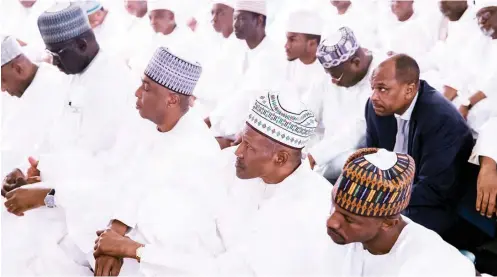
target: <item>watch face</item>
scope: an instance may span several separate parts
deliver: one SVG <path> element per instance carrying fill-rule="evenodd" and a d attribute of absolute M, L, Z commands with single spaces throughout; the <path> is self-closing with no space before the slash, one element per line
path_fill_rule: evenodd
<path fill-rule="evenodd" d="M 47 195 L 44 200 L 46 207 L 50 208 L 54 208 L 55 206 L 55 199 L 53 195 Z"/>

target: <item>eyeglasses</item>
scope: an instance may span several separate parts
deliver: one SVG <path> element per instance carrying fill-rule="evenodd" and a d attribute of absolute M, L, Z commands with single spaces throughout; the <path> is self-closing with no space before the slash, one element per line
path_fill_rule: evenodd
<path fill-rule="evenodd" d="M 54 57 L 56 57 L 60 59 L 60 55 L 61 56 L 66 52 L 68 47 L 65 47 L 61 49 L 56 52 L 53 52 L 47 49 L 45 49 L 46 52 Z"/>

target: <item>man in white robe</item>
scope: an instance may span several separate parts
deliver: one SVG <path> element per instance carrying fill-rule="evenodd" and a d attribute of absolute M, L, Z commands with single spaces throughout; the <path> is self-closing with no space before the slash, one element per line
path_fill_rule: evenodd
<path fill-rule="evenodd" d="M 186 61 L 174 55 L 165 48 L 159 48 L 146 69 L 142 85 L 137 91 L 137 107 L 142 117 L 151 121 L 158 126 L 149 129 L 146 133 L 155 132 L 151 139 L 139 143 L 146 147 L 152 146 L 153 150 L 146 155 L 134 157 L 132 163 L 119 169 L 120 175 L 115 176 L 118 180 L 109 180 L 119 186 L 111 186 L 110 191 L 126 191 L 116 198 L 113 208 L 114 214 L 109 216 L 108 220 L 113 219 L 107 230 L 98 233 L 95 250 L 96 263 L 94 269 L 97 276 L 105 276 L 120 270 L 120 259 L 125 258 L 121 275 L 159 275 L 164 276 L 182 273 L 174 267 L 175 258 L 162 261 L 174 264 L 170 269 L 157 267 L 157 255 L 162 255 L 162 248 L 167 253 L 209 257 L 212 251 L 222 251 L 222 246 L 217 237 L 214 216 L 215 206 L 225 190 L 220 178 L 220 150 L 219 146 L 202 119 L 189 110 L 189 101 L 201 71 L 199 64 Z M 93 244 L 85 244 L 83 251 L 87 253 L 93 249 Z M 90 232 L 91 236 L 85 243 L 94 242 L 94 232 Z M 127 237 L 123 237 L 129 228 L 133 228 Z M 114 261 L 112 267 L 106 267 L 109 261 Z M 139 182 L 144 185 L 136 186 L 134 182 Z M 79 245 L 84 240 L 79 236 Z M 140 264 L 131 260 L 138 259 Z"/>
<path fill-rule="evenodd" d="M 222 84 L 230 87 L 230 94 L 209 116 L 206 121 L 213 131 L 222 148 L 228 147 L 236 140 L 236 136 L 241 130 L 252 103 L 257 96 L 255 92 L 261 89 L 276 88 L 284 78 L 284 59 L 282 51 L 276 48 L 274 44 L 265 32 L 266 8 L 266 0 L 238 0 L 235 5 L 234 24 L 234 32 L 237 38 L 246 42 L 244 54 L 233 58 L 229 75 L 225 76 L 229 84 Z"/>
<path fill-rule="evenodd" d="M 335 254 L 334 265 L 334 276 L 476 276 L 476 271 L 473 263 L 452 246 L 447 243 L 436 233 L 399 214 L 408 207 L 415 171 L 415 162 L 409 155 L 391 152 L 383 149 L 368 148 L 359 150 L 350 157 L 344 171 L 333 188 L 331 215 L 327 222 L 327 233 L 335 244 L 343 245 L 342 252 Z"/>
<path fill-rule="evenodd" d="M 8 211 L 20 216 L 24 215 L 23 210 L 43 205 L 43 195 L 47 198 L 60 180 L 72 179 L 76 176 L 90 175 L 94 171 L 98 170 L 98 165 L 91 167 L 93 157 L 109 149 L 115 144 L 120 126 L 126 123 L 126 116 L 131 110 L 129 100 L 134 82 L 130 72 L 125 65 L 107 56 L 103 51 L 99 51 L 98 44 L 95 39 L 83 10 L 74 4 L 64 3 L 55 6 L 39 17 L 39 26 L 47 47 L 54 54 L 54 61 L 61 71 L 70 74 L 70 94 L 66 100 L 62 114 L 45 141 L 38 161 L 34 161 L 26 176 L 41 176 L 41 183 L 28 186 L 34 190 L 22 188 L 7 192 L 7 199 L 19 201 L 14 205 L 7 205 Z M 60 209 L 47 210 L 43 209 L 38 212 L 54 218 L 49 221 L 44 221 L 46 225 L 53 225 L 64 221 L 64 215 Z M 67 233 L 63 226 L 57 230 L 58 237 L 54 235 L 54 239 L 57 243 Z M 15 170 L 12 174 L 19 174 L 23 180 L 27 177 L 19 170 Z M 73 18 L 72 25 L 66 23 L 63 18 Z M 38 215 L 32 214 L 29 218 L 39 219 Z M 29 171 L 34 171 L 36 175 L 32 175 Z M 39 222 L 33 226 L 41 226 Z M 78 90 L 82 86 L 84 91 Z"/>
<path fill-rule="evenodd" d="M 379 33 L 382 51 L 385 55 L 396 53 L 403 53 L 415 58 L 420 66 L 421 74 L 421 78 L 428 81 L 432 86 L 439 81 L 440 78 L 436 64 L 436 48 L 438 40 L 439 27 L 441 16 L 440 12 L 436 15 L 426 10 L 428 9 L 422 9 L 421 2 L 409 1 L 392 1 L 390 11 L 382 17 L 379 29 Z M 433 18 L 438 15 L 439 20 Z M 406 41 L 411 41 L 411 43 L 406 43 Z"/>
<path fill-rule="evenodd" d="M 77 2 L 87 14 L 90 25 L 101 48 L 112 53 L 116 52 L 117 53 L 121 52 L 123 38 L 126 34 L 125 26 L 125 22 L 117 11 L 110 10 L 103 6 L 100 1 L 92 0 L 88 1 L 83 1 Z"/>
<path fill-rule="evenodd" d="M 60 118 L 70 91 L 79 89 L 71 85 L 71 77 L 61 72 L 54 66 L 44 63 L 37 65 L 31 62 L 29 58 L 24 55 L 20 46 L 14 37 L 9 36 L 2 39 L 2 91 L 6 91 L 14 97 L 19 98 L 14 112 L 10 113 L 2 125 L 2 176 L 14 168 L 22 168 L 25 164 L 29 167 L 28 160 L 29 155 L 35 155 L 41 151 L 45 151 L 44 143 L 53 127 Z M 46 245 L 55 245 L 64 230 L 62 214 L 40 211 L 25 217 L 19 218 L 7 212 L 17 212 L 11 209 L 2 209 L 2 274 L 9 275 L 34 275 L 39 273 L 39 265 L 45 262 L 39 252 Z M 32 176 L 28 173 L 26 177 L 18 170 L 13 179 L 5 179 L 2 185 L 2 196 L 6 196 L 8 192 L 20 186 L 39 181 L 39 176 Z M 64 253 L 56 252 L 60 262 L 58 267 L 78 273 L 85 273 L 70 261 L 60 257 Z M 40 228 L 49 233 L 44 235 L 26 233 L 26 230 L 32 230 L 33 226 Z M 56 274 L 61 272 L 54 269 L 46 273 Z M 31 164 L 35 165 L 36 161 L 30 159 Z"/>
<path fill-rule="evenodd" d="M 205 119 L 231 92 L 228 85 L 223 84 L 233 83 L 227 80 L 227 75 L 231 74 L 233 56 L 242 56 L 245 48 L 242 41 L 236 38 L 233 29 L 234 1 L 218 0 L 213 0 L 211 10 L 211 25 L 208 29 L 204 28 L 196 31 L 196 40 L 202 41 L 203 48 L 209 51 L 209 55 L 206 55 L 201 63 L 203 66 L 203 73 L 197 87 L 194 92 L 195 98 L 195 108 Z"/>
<path fill-rule="evenodd" d="M 180 25 L 176 15 L 180 5 L 178 2 L 171 0 L 155 0 L 147 3 L 150 26 L 145 32 L 148 38 L 142 49 L 136 49 L 136 53 L 130 58 L 128 64 L 135 74 L 140 75 L 145 69 L 148 62 L 157 48 L 161 46 L 166 47 L 182 56 L 191 56 L 197 59 L 197 55 L 192 43 L 193 37 L 192 33 L 186 26 Z"/>
<path fill-rule="evenodd" d="M 326 36 L 332 33 L 337 29 L 343 26 L 346 26 L 354 30 L 357 34 L 358 39 L 362 42 L 362 46 L 372 51 L 376 50 L 381 46 L 378 36 L 378 21 L 376 15 L 378 11 L 378 5 L 373 1 L 364 0 L 342 1 L 332 0 L 334 1 L 323 1 L 318 11 L 322 13 L 321 17 L 329 24 L 326 24 L 323 31 L 323 35 Z"/>
<path fill-rule="evenodd" d="M 323 24 L 319 14 L 301 9 L 290 14 L 287 24 L 286 31 L 286 42 L 285 47 L 288 63 L 286 69 L 286 77 L 287 81 L 292 82 L 296 87 L 298 92 L 302 99 L 314 83 L 329 80 L 323 68 L 316 57 L 317 48 L 321 41 L 321 35 Z"/>
<path fill-rule="evenodd" d="M 352 30 L 344 26 L 322 42 L 318 49 L 317 57 L 328 74 L 332 78 L 316 84 L 311 88 L 306 97 L 305 103 L 314 111 L 320 125 L 322 139 L 308 146 L 308 157 L 312 167 L 330 180 L 335 180 L 339 175 L 348 156 L 359 147 L 366 131 L 364 115 L 365 104 L 371 93 L 370 77 L 375 66 L 381 62 L 381 58 L 373 54 L 366 49 L 361 47 Z"/>
<path fill-rule="evenodd" d="M 496 213 L 497 191 L 497 168 L 496 164 L 497 160 L 497 149 L 495 141 L 497 133 L 497 117 L 491 118 L 482 128 L 480 134 L 469 161 L 472 163 L 480 166 L 480 172 L 478 177 L 477 188 L 476 210 L 482 214 L 480 215 L 492 218 Z"/>
<path fill-rule="evenodd" d="M 126 35 L 122 37 L 122 42 L 119 55 L 125 60 L 126 64 L 129 64 L 130 59 L 134 56 L 137 51 L 147 46 L 148 40 L 152 38 L 154 34 L 153 30 L 150 27 L 150 22 L 148 16 L 147 0 L 142 0 L 138 1 L 134 0 L 126 0 L 124 4 L 124 9 L 126 14 L 122 15 L 125 26 Z"/>
<path fill-rule="evenodd" d="M 488 100 L 488 97 L 492 97 L 495 93 L 497 89 L 494 81 L 497 76 L 495 64 L 486 62 L 497 58 L 496 50 L 497 48 L 497 42 L 495 32 L 497 25 L 491 18 L 497 16 L 497 2 L 481 0 L 477 2 L 475 7 L 469 6 L 459 20 L 467 20 L 470 26 L 465 29 L 459 28 L 460 32 L 465 31 L 468 35 L 463 38 L 466 45 L 451 45 L 459 51 L 458 59 L 453 59 L 454 52 L 449 53 L 452 64 L 450 68 L 445 68 L 449 74 L 445 80 L 444 93 L 445 97 L 453 103 L 467 121 L 472 130 L 474 138 L 477 138 L 481 127 L 492 115 L 495 109 Z M 447 43 L 448 48 L 450 36 L 453 34 L 449 28 L 449 35 Z M 473 18 L 464 18 L 464 17 L 473 15 Z M 476 21 L 474 18 L 476 12 Z M 472 37 L 469 40 L 467 36 Z M 480 30 L 477 29 L 479 24 Z"/>
<path fill-rule="evenodd" d="M 96 253 L 109 252 L 139 261 L 141 272 L 152 275 L 191 274 L 195 276 L 270 276 L 274 275 L 291 276 L 325 276 L 330 274 L 328 266 L 330 262 L 327 258 L 327 239 L 322 227 L 328 215 L 330 187 L 324 179 L 310 170 L 309 166 L 302 162 L 301 151 L 315 128 L 316 124 L 311 112 L 305 109 L 294 91 L 286 90 L 280 92 L 269 92 L 259 97 L 248 118 L 242 141 L 235 152 L 237 163 L 231 149 L 226 150 L 230 157 L 230 173 L 226 175 L 229 191 L 229 199 L 219 212 L 215 225 L 210 227 L 210 235 L 215 232 L 218 242 L 207 240 L 209 232 L 199 237 L 205 245 L 201 248 L 182 247 L 182 250 L 174 251 L 174 247 L 178 247 L 177 243 L 170 244 L 161 239 L 149 240 L 122 237 L 110 230 L 100 234 L 100 238 L 96 242 Z M 147 225 L 139 222 L 138 229 L 142 232 L 153 234 L 162 229 L 165 235 L 172 232 L 163 224 L 159 218 L 150 219 Z M 198 231 L 207 229 L 202 217 L 197 216 Z M 119 243 L 125 246 L 121 252 L 117 251 Z M 184 218 L 181 228 L 188 224 Z M 280 118 L 288 119 L 286 125 Z M 262 110 L 267 117 L 262 116 Z"/>
<path fill-rule="evenodd" d="M 20 43 L 23 48 L 23 52 L 32 60 L 35 62 L 40 62 L 47 58 L 44 47 L 43 41 L 38 30 L 36 23 L 38 16 L 55 2 L 54 0 L 14 0 L 10 1 L 2 1 L 2 8 L 0 12 L 0 32 L 14 36 Z"/>
<path fill-rule="evenodd" d="M 2 45 L 2 91 L 7 93 L 14 97 L 19 98 L 17 103 L 9 103 L 16 107 L 9 114 L 3 113 L 2 131 L 2 177 L 13 169 L 27 163 L 27 156 L 36 154 L 53 123 L 61 114 L 71 88 L 70 83 L 70 77 L 61 72 L 54 66 L 44 63 L 36 65 L 24 54 L 21 47 L 13 36 L 0 37 Z"/>

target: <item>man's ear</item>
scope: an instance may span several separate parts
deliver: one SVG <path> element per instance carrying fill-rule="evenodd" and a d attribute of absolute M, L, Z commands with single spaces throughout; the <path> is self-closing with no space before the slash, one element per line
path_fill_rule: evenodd
<path fill-rule="evenodd" d="M 23 68 L 19 63 L 15 62 L 13 62 L 11 66 L 12 66 L 13 70 L 17 73 L 15 74 L 22 75 L 24 73 L 24 69 Z"/>
<path fill-rule="evenodd" d="M 171 107 L 175 106 L 180 105 L 181 100 L 179 96 L 177 94 L 169 92 L 166 99 L 168 108 L 169 107 Z"/>
<path fill-rule="evenodd" d="M 406 90 L 406 95 L 405 93 L 406 99 L 413 99 L 416 92 L 417 92 L 415 83 L 410 83 L 412 84 L 408 84 Z"/>
<path fill-rule="evenodd" d="M 82 38 L 78 38 L 77 40 L 76 38 L 76 42 L 77 48 L 78 48 L 80 52 L 84 52 L 86 51 L 88 47 L 88 43 L 86 39 Z"/>
<path fill-rule="evenodd" d="M 398 223 L 399 225 L 400 220 L 400 216 L 396 216 L 394 217 L 388 217 L 383 220 L 381 227 L 384 231 L 387 231 L 395 227 Z"/>
<path fill-rule="evenodd" d="M 257 18 L 257 25 L 263 26 L 264 18 L 264 16 L 262 15 L 258 15 Z"/>
<path fill-rule="evenodd" d="M 287 163 L 288 159 L 289 161 L 290 154 L 288 152 L 284 151 L 278 151 L 275 156 L 274 161 L 278 166 L 282 166 Z"/>

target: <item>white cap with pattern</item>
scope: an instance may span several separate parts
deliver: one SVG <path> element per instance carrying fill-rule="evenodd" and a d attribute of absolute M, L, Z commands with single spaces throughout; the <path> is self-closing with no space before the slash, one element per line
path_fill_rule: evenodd
<path fill-rule="evenodd" d="M 312 112 L 305 107 L 303 103 L 299 100 L 297 93 L 291 90 L 283 91 L 270 91 L 265 93 L 257 98 L 254 105 L 251 110 L 246 123 L 250 126 L 271 139 L 290 148 L 299 149 L 304 148 L 313 134 L 317 126 L 317 122 Z"/>
<path fill-rule="evenodd" d="M 200 64 L 187 61 L 173 54 L 165 47 L 159 47 L 154 54 L 144 72 L 146 76 L 162 86 L 176 93 L 191 96 L 202 72 L 202 68 Z"/>

